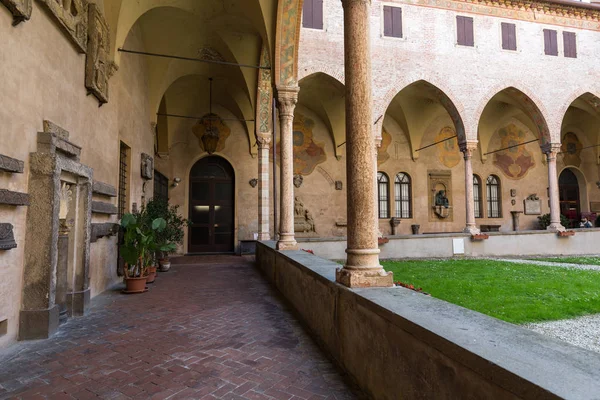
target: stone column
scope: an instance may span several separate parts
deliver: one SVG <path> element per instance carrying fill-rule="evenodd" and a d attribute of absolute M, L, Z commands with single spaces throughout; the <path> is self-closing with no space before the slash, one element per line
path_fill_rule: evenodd
<path fill-rule="evenodd" d="M 280 134 L 281 138 L 280 143 L 280 207 L 279 234 L 279 239 L 276 246 L 278 250 L 297 250 L 297 243 L 294 236 L 294 201 L 293 178 L 293 123 L 294 111 L 298 98 L 299 86 L 277 86 L 277 106 L 279 111 L 280 123 Z"/>
<path fill-rule="evenodd" d="M 272 140 L 271 136 L 261 135 L 257 135 L 258 153 L 258 241 L 270 240 L 270 233 L 269 216 L 270 212 L 269 203 L 269 153 Z"/>
<path fill-rule="evenodd" d="M 385 272 L 379 263 L 378 234 L 378 221 L 375 213 L 376 207 L 376 153 L 375 138 L 373 134 L 370 39 L 369 30 L 370 0 L 342 0 L 344 11 L 344 36 L 346 91 L 346 101 L 347 199 L 348 208 L 347 213 L 348 232 L 347 245 L 347 260 L 345 266 L 335 274 L 337 282 L 349 287 L 384 287 L 393 286 L 393 274 Z"/>
<path fill-rule="evenodd" d="M 472 235 L 480 234 L 480 230 L 476 226 L 474 210 L 474 195 L 473 180 L 472 157 L 473 153 L 477 148 L 477 141 L 468 141 L 460 144 L 460 149 L 464 156 L 465 166 L 465 196 L 466 218 L 466 226 L 463 231 Z"/>
<path fill-rule="evenodd" d="M 547 228 L 547 230 L 558 232 L 561 232 L 567 230 L 561 225 L 560 216 L 559 191 L 556 159 L 558 153 L 561 147 L 560 143 L 547 143 L 541 146 L 543 154 L 546 154 L 548 170 L 548 180 L 551 224 Z"/>

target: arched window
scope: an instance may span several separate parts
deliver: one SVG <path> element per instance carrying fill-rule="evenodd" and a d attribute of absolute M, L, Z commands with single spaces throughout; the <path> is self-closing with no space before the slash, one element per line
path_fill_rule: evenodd
<path fill-rule="evenodd" d="M 389 218 L 389 179 L 387 175 L 382 172 L 378 172 L 377 176 L 378 180 L 378 214 L 380 219 Z"/>
<path fill-rule="evenodd" d="M 487 187 L 487 192 L 488 218 L 501 218 L 501 202 L 500 181 L 498 177 L 494 175 L 490 175 L 487 179 L 486 185 Z"/>
<path fill-rule="evenodd" d="M 395 195 L 396 217 L 401 218 L 412 218 L 412 209 L 411 205 L 412 201 L 412 195 L 411 180 L 409 175 L 403 172 L 396 174 L 395 181 Z"/>
<path fill-rule="evenodd" d="M 482 204 L 481 181 L 479 176 L 473 174 L 473 186 L 474 208 L 474 214 L 475 218 L 483 218 L 482 211 Z"/>

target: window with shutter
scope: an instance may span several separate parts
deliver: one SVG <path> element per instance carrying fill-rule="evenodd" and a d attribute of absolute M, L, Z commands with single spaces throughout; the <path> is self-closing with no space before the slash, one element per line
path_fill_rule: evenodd
<path fill-rule="evenodd" d="M 384 27 L 384 36 L 389 37 L 403 38 L 402 29 L 402 9 L 399 7 L 385 6 L 383 7 Z"/>
<path fill-rule="evenodd" d="M 517 50 L 516 39 L 516 25 L 509 23 L 501 23 L 502 37 L 502 48 L 506 50 Z"/>
<path fill-rule="evenodd" d="M 474 47 L 473 18 L 470 17 L 457 16 L 457 45 L 469 46 Z"/>
<path fill-rule="evenodd" d="M 319 29 L 323 29 L 323 0 L 305 0 L 303 4 L 303 19 L 302 26 L 305 28 Z"/>
<path fill-rule="evenodd" d="M 544 49 L 546 55 L 558 56 L 557 38 L 557 34 L 556 30 L 544 29 Z"/>
<path fill-rule="evenodd" d="M 576 34 L 573 32 L 563 32 L 564 52 L 564 56 L 566 57 L 573 58 L 577 58 L 576 41 Z"/>

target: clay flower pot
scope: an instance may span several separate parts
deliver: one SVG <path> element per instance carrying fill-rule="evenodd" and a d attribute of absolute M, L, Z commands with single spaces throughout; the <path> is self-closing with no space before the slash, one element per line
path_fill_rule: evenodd
<path fill-rule="evenodd" d="M 149 266 L 148 269 L 148 274 L 146 278 L 147 279 L 147 283 L 152 283 L 155 281 L 157 268 L 156 266 Z"/>
<path fill-rule="evenodd" d="M 128 294 L 138 293 L 142 293 L 146 291 L 146 281 L 147 277 L 126 277 L 124 280 L 126 285 L 126 289 L 122 292 Z"/>
<path fill-rule="evenodd" d="M 167 258 L 166 258 L 164 259 L 159 260 L 160 269 L 158 269 L 162 272 L 168 272 L 171 266 L 170 260 Z"/>

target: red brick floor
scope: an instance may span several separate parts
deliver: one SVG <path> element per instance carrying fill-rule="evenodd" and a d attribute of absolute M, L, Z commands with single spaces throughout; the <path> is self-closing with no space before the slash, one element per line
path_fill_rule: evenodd
<path fill-rule="evenodd" d="M 0 353 L 0 398 L 44 399 L 92 399 L 294 399 L 354 399 L 362 396 L 350 387 L 341 373 L 319 350 L 294 317 L 248 259 L 230 256 L 190 258 L 199 265 L 174 264 L 170 272 L 160 274 L 147 293 L 136 295 L 124 295 L 116 291 L 110 291 L 94 298 L 89 316 L 68 320 L 53 338 L 42 341 L 19 343 Z"/>

